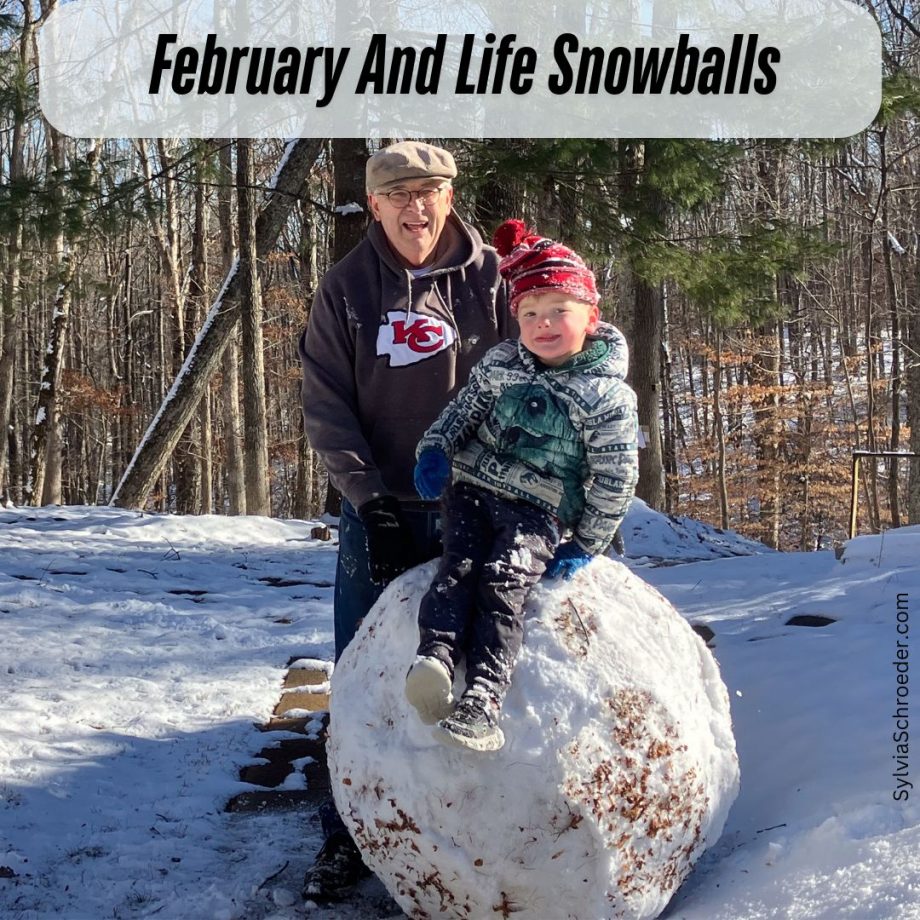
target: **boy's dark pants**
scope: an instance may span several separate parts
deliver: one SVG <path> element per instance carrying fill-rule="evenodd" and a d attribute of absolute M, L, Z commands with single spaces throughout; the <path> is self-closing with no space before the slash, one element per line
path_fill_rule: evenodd
<path fill-rule="evenodd" d="M 523 638 L 523 607 L 530 589 L 540 579 L 560 540 L 559 522 L 553 515 L 527 502 L 508 500 L 464 483 L 448 491 L 443 514 L 443 553 L 437 573 L 422 601 L 419 614 L 420 642 L 417 654 L 440 659 L 452 672 L 465 652 L 467 688 L 484 692 L 499 707 L 507 690 Z"/>

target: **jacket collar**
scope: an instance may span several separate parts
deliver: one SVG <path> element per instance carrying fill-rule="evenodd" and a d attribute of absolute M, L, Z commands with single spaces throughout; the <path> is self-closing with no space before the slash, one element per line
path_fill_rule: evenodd
<path fill-rule="evenodd" d="M 628 368 L 628 349 L 625 339 L 620 330 L 611 324 L 600 321 L 595 332 L 586 338 L 586 347 L 560 366 L 545 366 L 518 340 L 518 354 L 528 370 L 541 370 L 551 373 L 564 373 L 574 371 L 585 373 L 598 373 L 605 376 L 615 376 L 625 380 Z"/>

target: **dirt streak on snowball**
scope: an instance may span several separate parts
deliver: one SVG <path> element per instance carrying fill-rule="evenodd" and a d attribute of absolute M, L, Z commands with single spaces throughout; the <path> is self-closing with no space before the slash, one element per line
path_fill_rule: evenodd
<path fill-rule="evenodd" d="M 717 840 L 738 789 L 739 775 L 727 694 L 711 654 L 667 600 L 618 563 L 601 558 L 569 582 L 543 582 L 529 600 L 524 646 L 503 712 L 504 749 L 491 755 L 443 747 L 403 698 L 404 679 L 416 649 L 418 604 L 434 572 L 434 563 L 409 572 L 388 588 L 337 665 L 332 682 L 329 759 L 337 805 L 369 864 L 410 917 L 506 918 L 544 920 L 654 917 L 659 914 L 703 851 Z"/>

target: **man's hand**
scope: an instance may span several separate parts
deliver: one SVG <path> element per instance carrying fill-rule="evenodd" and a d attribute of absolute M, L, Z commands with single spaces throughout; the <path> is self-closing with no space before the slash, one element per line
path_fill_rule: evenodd
<path fill-rule="evenodd" d="M 364 503 L 357 509 L 357 513 L 365 527 L 367 538 L 368 558 L 371 578 L 378 586 L 387 584 L 415 564 L 416 554 L 413 536 L 397 499 L 391 495 L 384 495 Z"/>
<path fill-rule="evenodd" d="M 421 453 L 416 464 L 414 472 L 414 484 L 417 492 L 423 500 L 433 500 L 438 498 L 443 490 L 448 480 L 450 472 L 450 464 L 448 458 L 444 452 L 437 448 L 428 448 Z"/>
<path fill-rule="evenodd" d="M 571 579 L 577 571 L 591 562 L 594 557 L 585 551 L 574 540 L 559 544 L 553 557 L 547 566 L 545 573 L 547 577 L 555 579 L 561 575 L 566 580 Z"/>

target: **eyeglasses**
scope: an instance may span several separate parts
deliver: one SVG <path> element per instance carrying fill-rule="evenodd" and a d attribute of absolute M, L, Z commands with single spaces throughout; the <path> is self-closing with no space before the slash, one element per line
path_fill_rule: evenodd
<path fill-rule="evenodd" d="M 417 190 L 397 189 L 387 192 L 374 193 L 381 197 L 386 197 L 392 206 L 402 209 L 415 199 L 419 199 L 426 206 L 434 203 L 446 185 L 435 187 L 430 187 Z"/>

